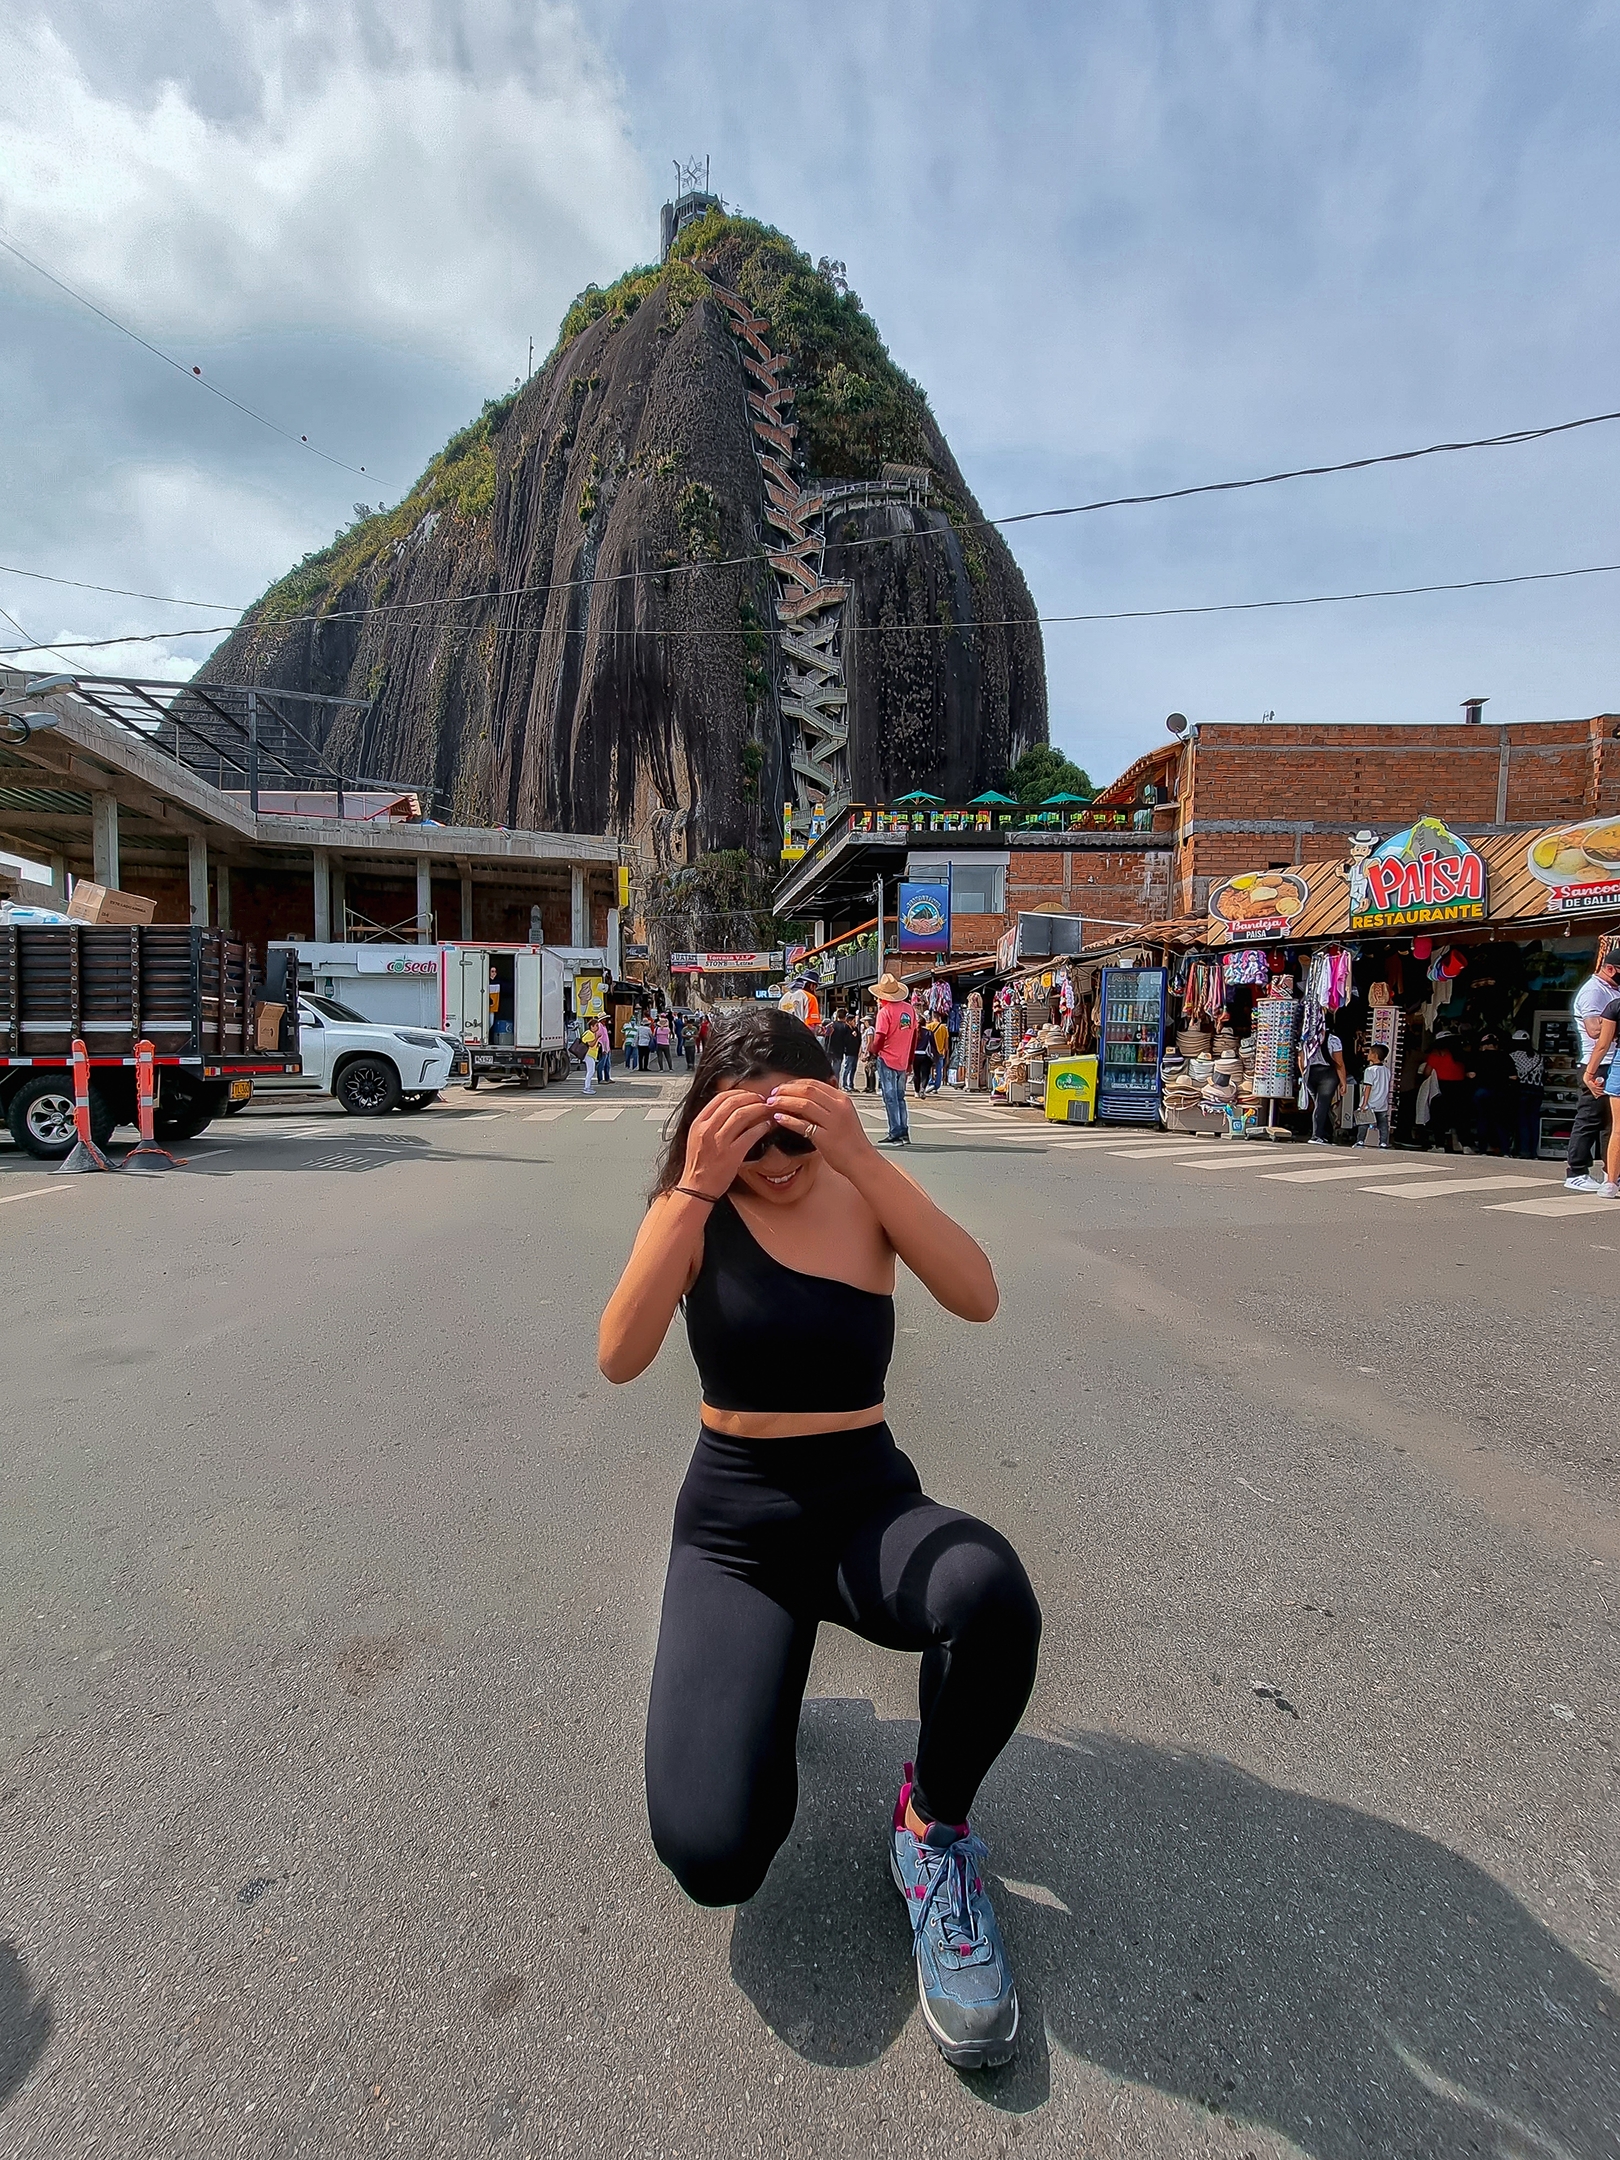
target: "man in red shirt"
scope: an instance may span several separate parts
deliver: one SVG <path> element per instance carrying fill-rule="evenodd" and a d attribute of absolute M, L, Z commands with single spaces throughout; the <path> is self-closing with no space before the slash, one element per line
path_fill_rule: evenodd
<path fill-rule="evenodd" d="M 917 1034 L 916 1017 L 903 984 L 891 973 L 883 974 L 873 988 L 880 1008 L 874 1030 L 873 1051 L 878 1061 L 878 1075 L 890 1131 L 880 1145 L 910 1145 L 909 1124 L 905 1100 L 905 1082 L 911 1067 Z"/>

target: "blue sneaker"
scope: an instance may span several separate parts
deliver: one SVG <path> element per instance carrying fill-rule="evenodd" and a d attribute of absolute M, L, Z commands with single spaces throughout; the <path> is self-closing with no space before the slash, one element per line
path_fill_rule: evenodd
<path fill-rule="evenodd" d="M 1020 2010 L 1003 1943 L 978 1870 L 987 1850 L 965 1825 L 933 1824 L 921 1842 L 905 1825 L 905 1811 L 912 1792 L 912 1765 L 908 1763 L 894 1812 L 889 1864 L 895 1883 L 907 1901 L 914 1932 L 919 1997 L 925 2021 L 946 2060 L 961 2070 L 978 2070 L 1008 2063 L 1015 2053 Z"/>

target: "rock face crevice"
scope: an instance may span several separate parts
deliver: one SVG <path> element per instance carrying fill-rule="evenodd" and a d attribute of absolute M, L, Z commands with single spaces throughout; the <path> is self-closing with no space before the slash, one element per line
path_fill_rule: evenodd
<path fill-rule="evenodd" d="M 597 313 L 519 392 L 454 441 L 398 509 L 363 521 L 272 589 L 203 668 L 203 679 L 326 691 L 369 701 L 339 717 L 324 747 L 346 773 L 432 787 L 436 815 L 456 822 L 618 833 L 667 863 L 739 846 L 774 859 L 783 803 L 825 791 L 877 800 L 922 785 L 959 801 L 997 780 L 1022 748 L 1047 736 L 1042 644 L 1028 590 L 1000 536 L 974 525 L 980 513 L 925 405 L 918 423 L 927 471 L 902 483 L 816 485 L 799 434 L 762 446 L 755 423 L 783 428 L 787 383 L 780 353 L 769 383 L 733 318 L 758 314 L 675 262 L 633 305 Z M 837 587 L 837 635 L 817 638 L 815 593 Z M 786 587 L 810 600 L 796 615 Z"/>

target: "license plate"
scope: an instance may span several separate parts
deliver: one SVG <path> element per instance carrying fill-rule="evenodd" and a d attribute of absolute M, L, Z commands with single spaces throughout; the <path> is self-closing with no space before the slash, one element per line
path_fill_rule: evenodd
<path fill-rule="evenodd" d="M 229 1100 L 233 1102 L 245 1102 L 251 1099 L 253 1088 L 251 1079 L 242 1078 L 231 1081 L 229 1088 Z"/>

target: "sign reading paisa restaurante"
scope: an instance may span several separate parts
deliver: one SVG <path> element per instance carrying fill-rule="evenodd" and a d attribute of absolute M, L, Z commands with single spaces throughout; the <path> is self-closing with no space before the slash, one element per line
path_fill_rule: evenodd
<path fill-rule="evenodd" d="M 1350 871 L 1350 929 L 1354 931 L 1396 930 L 1483 920 L 1486 913 L 1486 869 L 1480 853 L 1435 818 L 1423 818 L 1381 843 L 1363 859 L 1352 863 Z"/>

